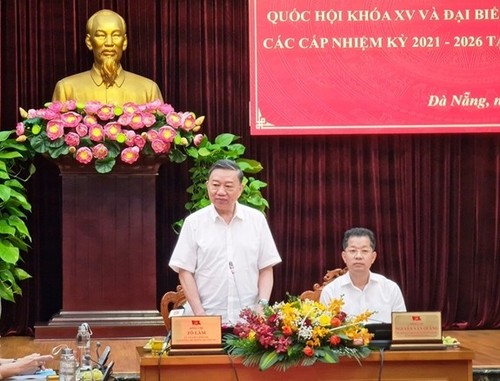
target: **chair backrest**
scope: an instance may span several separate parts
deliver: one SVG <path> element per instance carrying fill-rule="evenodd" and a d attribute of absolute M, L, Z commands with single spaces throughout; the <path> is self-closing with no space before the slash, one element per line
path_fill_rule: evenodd
<path fill-rule="evenodd" d="M 336 278 L 348 272 L 347 266 L 346 268 L 339 268 L 331 270 L 328 270 L 323 279 L 322 284 L 316 283 L 313 286 L 313 290 L 306 290 L 300 294 L 300 299 L 304 300 L 308 299 L 316 301 L 319 301 L 321 292 L 325 285 L 326 285 L 332 281 Z"/>
<path fill-rule="evenodd" d="M 169 291 L 164 294 L 161 300 L 160 307 L 161 314 L 165 325 L 168 331 L 169 331 L 171 327 L 169 315 L 171 310 L 181 307 L 186 301 L 185 295 L 181 285 L 177 285 L 176 291 Z M 339 268 L 327 271 L 327 272 L 323 278 L 322 284 L 316 283 L 313 286 L 313 290 L 307 290 L 301 293 L 300 297 L 302 300 L 307 299 L 318 301 L 323 287 L 339 276 L 348 272 L 347 266 L 346 268 Z"/>
<path fill-rule="evenodd" d="M 185 295 L 181 285 L 176 286 L 176 291 L 169 291 L 164 294 L 161 300 L 160 306 L 160 310 L 165 326 L 169 332 L 171 327 L 169 315 L 171 310 L 181 307 L 186 301 Z"/>

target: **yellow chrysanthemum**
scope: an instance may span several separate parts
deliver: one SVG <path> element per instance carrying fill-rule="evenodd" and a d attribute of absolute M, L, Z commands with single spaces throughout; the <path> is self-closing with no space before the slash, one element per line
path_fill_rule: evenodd
<path fill-rule="evenodd" d="M 319 325 L 320 325 L 323 327 L 329 326 L 331 321 L 331 316 L 326 314 L 323 314 L 319 316 L 318 321 Z"/>

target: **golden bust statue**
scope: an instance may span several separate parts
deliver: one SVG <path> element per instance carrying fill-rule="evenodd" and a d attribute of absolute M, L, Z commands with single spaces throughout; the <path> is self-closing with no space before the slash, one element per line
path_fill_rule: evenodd
<path fill-rule="evenodd" d="M 104 9 L 93 14 L 87 21 L 85 43 L 88 49 L 92 51 L 94 56 L 94 63 L 92 68 L 88 71 L 69 76 L 58 81 L 55 87 L 52 100 L 75 100 L 79 102 L 98 101 L 107 104 L 122 105 L 127 102 L 133 102 L 139 104 L 150 102 L 159 99 L 163 101 L 161 92 L 158 86 L 154 81 L 139 75 L 124 70 L 120 63 L 123 52 L 127 47 L 126 23 L 120 15 L 110 10 Z"/>

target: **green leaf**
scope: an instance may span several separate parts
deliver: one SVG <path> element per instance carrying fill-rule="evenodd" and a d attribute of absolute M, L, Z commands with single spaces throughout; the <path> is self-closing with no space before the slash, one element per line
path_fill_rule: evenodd
<path fill-rule="evenodd" d="M 95 160 L 95 167 L 97 172 L 102 174 L 111 172 L 116 163 L 116 160 L 112 158 L 108 157 L 104 159 Z"/>
<path fill-rule="evenodd" d="M 0 159 L 5 160 L 13 159 L 17 158 L 21 158 L 24 156 L 20 153 L 15 151 L 11 152 L 4 152 L 0 151 Z"/>
<path fill-rule="evenodd" d="M 260 370 L 264 370 L 268 369 L 276 363 L 279 359 L 278 353 L 275 351 L 268 351 L 261 356 L 259 364 L 259 368 Z"/>
<path fill-rule="evenodd" d="M 199 156 L 204 157 L 206 157 L 211 155 L 211 152 L 208 148 L 204 147 L 203 147 L 198 150 L 198 152 Z"/>
<path fill-rule="evenodd" d="M 14 273 L 15 277 L 20 281 L 25 280 L 33 277 L 24 270 L 19 268 L 15 268 Z"/>
<path fill-rule="evenodd" d="M 339 359 L 339 357 L 337 353 L 330 348 L 323 348 L 319 354 L 318 359 L 319 361 L 327 363 L 338 363 Z"/>
<path fill-rule="evenodd" d="M 11 188 L 3 184 L 0 184 L 0 199 L 4 202 L 8 201 L 10 199 L 11 195 Z"/>
<path fill-rule="evenodd" d="M 19 259 L 19 250 L 17 247 L 13 246 L 11 242 L 5 239 L 0 239 L 0 259 L 1 259 L 6 262 L 12 264 L 16 264 Z"/>
<path fill-rule="evenodd" d="M 7 131 L 0 131 L 0 142 L 3 142 L 9 138 L 15 131 L 13 130 L 9 130 Z"/>
<path fill-rule="evenodd" d="M 239 165 L 243 172 L 247 173 L 251 173 L 254 174 L 259 172 L 263 170 L 263 168 L 260 162 L 256 161 L 257 160 L 249 159 L 242 158 L 237 161 Z"/>
<path fill-rule="evenodd" d="M 2 234 L 8 236 L 14 236 L 16 233 L 16 229 L 9 224 L 6 219 L 1 219 L 0 222 L 0 234 Z"/>
<path fill-rule="evenodd" d="M 223 147 L 226 147 L 230 145 L 234 140 L 239 139 L 233 134 L 228 133 L 224 133 L 219 135 L 218 135 L 215 140 L 215 143 Z"/>
<path fill-rule="evenodd" d="M 16 229 L 16 230 L 21 236 L 25 237 L 30 240 L 31 240 L 31 238 L 25 222 L 18 217 L 16 216 L 10 216 L 8 219 L 8 224 Z"/>
<path fill-rule="evenodd" d="M 170 151 L 169 156 L 170 160 L 175 163 L 181 163 L 186 160 L 187 156 L 178 149 L 176 148 Z"/>

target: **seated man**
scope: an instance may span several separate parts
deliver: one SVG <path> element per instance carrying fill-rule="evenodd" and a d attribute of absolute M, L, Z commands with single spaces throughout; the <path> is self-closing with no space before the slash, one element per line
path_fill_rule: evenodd
<path fill-rule="evenodd" d="M 125 22 L 121 16 L 110 10 L 105 9 L 97 12 L 88 19 L 86 27 L 87 31 L 85 41 L 86 47 L 94 53 L 94 64 L 90 70 L 61 79 L 56 85 L 52 99 L 61 101 L 74 100 L 79 102 L 98 101 L 107 104 L 122 105 L 127 102 L 142 104 L 157 100 L 162 100 L 161 92 L 156 83 L 149 79 L 124 70 L 120 63 L 123 51 L 125 51 L 128 43 Z"/>
<path fill-rule="evenodd" d="M 393 281 L 379 274 L 371 272 L 370 269 L 376 258 L 374 233 L 370 230 L 365 228 L 354 228 L 344 232 L 342 258 L 348 269 L 347 273 L 337 278 L 323 288 L 320 298 L 320 303 L 327 304 L 333 299 L 343 298 L 345 303 L 343 309 L 348 315 L 359 315 L 367 310 L 375 312 L 370 319 L 369 323 L 390 323 L 392 311 L 407 311 L 402 293 L 398 285 Z"/>

